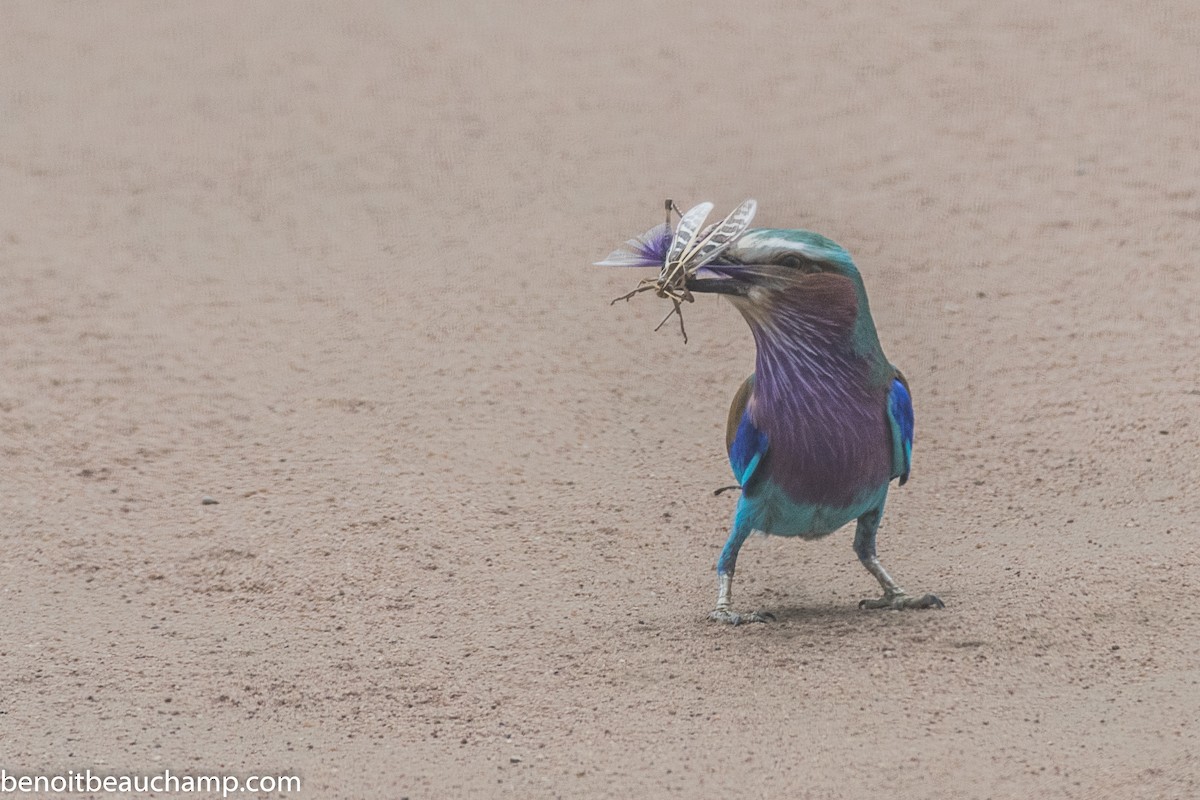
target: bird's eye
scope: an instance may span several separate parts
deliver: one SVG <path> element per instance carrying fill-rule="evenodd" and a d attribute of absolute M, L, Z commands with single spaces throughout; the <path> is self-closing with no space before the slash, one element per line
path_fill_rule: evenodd
<path fill-rule="evenodd" d="M 809 274 L 817 273 L 821 271 L 818 265 L 812 261 L 795 254 L 788 254 L 781 258 L 779 263 L 783 266 Z"/>

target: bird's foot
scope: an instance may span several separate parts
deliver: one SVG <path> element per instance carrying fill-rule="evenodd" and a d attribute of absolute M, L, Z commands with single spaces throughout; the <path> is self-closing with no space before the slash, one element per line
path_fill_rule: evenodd
<path fill-rule="evenodd" d="M 724 622 L 735 626 L 746 623 L 758 623 L 774 622 L 776 619 L 774 615 L 768 612 L 754 612 L 742 614 L 735 613 L 729 607 L 719 607 L 709 614 L 709 620 Z"/>
<path fill-rule="evenodd" d="M 878 599 L 865 599 L 859 602 L 859 608 L 870 609 L 892 609 L 896 610 L 905 609 L 942 609 L 946 606 L 938 597 L 932 594 L 928 594 L 918 597 L 911 596 L 902 590 L 888 590 Z"/>

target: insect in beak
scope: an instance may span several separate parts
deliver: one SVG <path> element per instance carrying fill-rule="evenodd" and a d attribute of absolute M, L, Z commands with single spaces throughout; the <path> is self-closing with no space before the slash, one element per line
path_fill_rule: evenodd
<path fill-rule="evenodd" d="M 756 200 L 750 199 L 745 201 L 722 221 L 705 229 L 702 225 L 714 207 L 710 201 L 699 204 L 682 214 L 672 199 L 667 199 L 664 203 L 666 214 L 666 229 L 670 229 L 671 212 L 675 211 L 679 216 L 679 221 L 657 277 L 642 280 L 634 290 L 613 300 L 610 305 L 647 291 L 653 291 L 657 296 L 672 300 L 673 308 L 654 329 L 660 330 L 672 316 L 679 315 L 681 333 L 686 344 L 687 336 L 682 313 L 682 303 L 695 301 L 688 285 L 699 269 L 717 258 L 735 242 L 748 227 L 756 211 Z"/>

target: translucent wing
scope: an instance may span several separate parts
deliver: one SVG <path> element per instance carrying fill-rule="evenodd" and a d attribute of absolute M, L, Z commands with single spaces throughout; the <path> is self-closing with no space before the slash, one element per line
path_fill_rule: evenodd
<path fill-rule="evenodd" d="M 671 234 L 666 223 L 660 223 L 640 237 L 628 240 L 622 247 L 615 250 L 603 261 L 596 262 L 595 266 L 640 267 L 662 267 L 671 238 Z"/>
<path fill-rule="evenodd" d="M 684 251 L 680 257 L 689 273 L 711 262 L 729 247 L 749 226 L 755 214 L 757 205 L 755 199 L 747 199 L 721 222 L 710 229 L 706 234 Z"/>
<path fill-rule="evenodd" d="M 683 214 L 676 229 L 674 238 L 664 263 L 664 270 L 667 265 L 679 262 L 683 253 L 690 245 L 714 206 L 711 202 L 704 202 L 695 206 Z"/>

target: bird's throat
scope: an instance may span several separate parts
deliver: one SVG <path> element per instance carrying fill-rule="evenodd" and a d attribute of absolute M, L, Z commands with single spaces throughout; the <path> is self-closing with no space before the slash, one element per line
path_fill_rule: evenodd
<path fill-rule="evenodd" d="M 773 479 L 795 500 L 837 507 L 850 507 L 865 489 L 888 482 L 891 453 L 884 393 L 874 385 L 872 360 L 854 350 L 852 330 L 828 320 L 793 316 L 775 317 L 766 325 L 747 315 L 757 344 L 755 385 L 747 408 L 755 425 L 766 434 L 771 447 L 769 469 Z"/>

